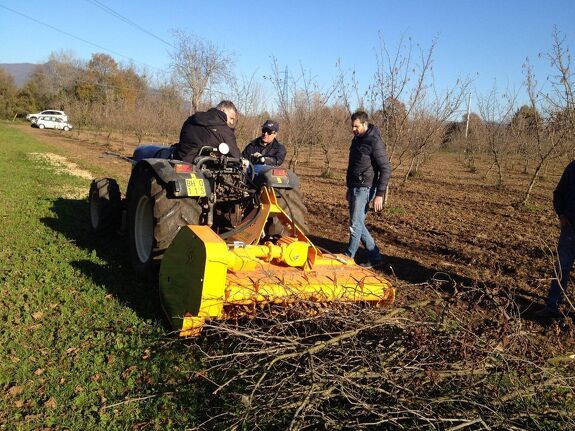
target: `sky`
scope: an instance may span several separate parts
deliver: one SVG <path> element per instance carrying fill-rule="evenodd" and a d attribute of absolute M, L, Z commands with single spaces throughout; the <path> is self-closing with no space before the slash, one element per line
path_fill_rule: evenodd
<path fill-rule="evenodd" d="M 160 76 L 167 73 L 175 39 L 172 31 L 178 30 L 207 39 L 234 57 L 236 74 L 260 78 L 271 73 L 272 58 L 276 59 L 282 70 L 287 67 L 290 74 L 299 73 L 302 67 L 324 88 L 330 87 L 337 75 L 337 60 L 345 72 L 355 71 L 360 85 L 365 88 L 371 81 L 376 68 L 376 53 L 381 35 L 390 49 L 395 49 L 403 36 L 426 51 L 436 41 L 433 63 L 438 88 L 449 88 L 460 78 L 473 80 L 472 95 L 485 95 L 495 86 L 500 90 L 510 89 L 521 93 L 524 77 L 522 66 L 527 58 L 533 64 L 538 81 L 543 85 L 551 71 L 547 59 L 539 54 L 551 51 L 553 28 L 558 27 L 571 50 L 575 50 L 575 0 L 434 0 L 365 0 L 357 2 L 334 0 L 294 0 L 283 2 L 255 1 L 197 0 L 66 0 L 54 3 L 36 0 L 0 0 L 0 63 L 44 63 L 52 52 L 66 51 L 87 62 L 95 51 L 107 53 L 123 64 L 132 63 Z"/>

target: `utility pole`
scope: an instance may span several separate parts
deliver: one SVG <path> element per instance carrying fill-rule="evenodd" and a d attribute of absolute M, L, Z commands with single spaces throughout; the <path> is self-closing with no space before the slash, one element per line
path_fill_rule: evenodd
<path fill-rule="evenodd" d="M 466 122 L 465 133 L 465 137 L 467 140 L 469 124 L 470 109 L 470 105 L 471 93 L 470 93 L 468 98 L 467 111 Z"/>
<path fill-rule="evenodd" d="M 286 65 L 284 73 L 284 80 L 283 87 L 284 97 L 287 97 L 288 85 L 288 66 Z"/>

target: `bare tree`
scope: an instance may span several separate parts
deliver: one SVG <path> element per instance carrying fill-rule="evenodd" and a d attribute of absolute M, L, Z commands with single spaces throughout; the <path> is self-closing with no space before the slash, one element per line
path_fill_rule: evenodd
<path fill-rule="evenodd" d="M 535 158 L 535 146 L 534 142 L 536 134 L 537 122 L 539 115 L 539 113 L 530 106 L 526 105 L 522 105 L 513 116 L 509 125 L 509 131 L 515 142 L 515 148 L 522 160 L 523 166 L 522 174 L 528 174 L 530 162 Z"/>
<path fill-rule="evenodd" d="M 406 132 L 405 144 L 402 153 L 408 156 L 409 162 L 403 181 L 406 182 L 410 175 L 417 173 L 421 165 L 433 151 L 437 150 L 441 144 L 448 121 L 459 109 L 464 100 L 470 81 L 460 81 L 452 88 L 447 90 L 441 95 L 437 94 L 432 80 L 428 94 L 425 101 L 421 101 L 418 105 L 412 108 L 412 114 L 409 123 L 409 128 Z M 401 164 L 402 156 L 397 165 Z"/>
<path fill-rule="evenodd" d="M 348 146 L 351 138 L 350 125 L 350 118 L 348 111 L 345 107 L 336 105 L 331 107 L 323 107 L 320 121 L 318 124 L 318 138 L 317 143 L 323 157 L 323 168 L 320 176 L 327 178 L 332 178 L 333 174 L 332 170 L 333 166 L 333 161 L 340 152 L 339 150 Z"/>
<path fill-rule="evenodd" d="M 404 131 L 407 127 L 407 120 L 411 110 L 423 97 L 423 89 L 424 79 L 431 63 L 431 55 L 434 49 L 435 41 L 430 49 L 427 57 L 428 61 L 421 65 L 421 72 L 417 80 L 417 84 L 412 89 L 411 96 L 406 95 L 409 91 L 409 84 L 412 79 L 415 68 L 413 64 L 411 39 L 406 40 L 403 36 L 393 53 L 389 51 L 382 34 L 380 34 L 378 51 L 376 51 L 377 68 L 374 77 L 374 81 L 371 87 L 370 101 L 374 111 L 388 112 L 387 121 L 382 127 L 382 131 L 390 162 L 394 163 L 397 148 L 401 141 Z M 404 99 L 409 99 L 411 103 L 407 107 L 402 101 Z M 391 103 L 389 110 L 387 104 Z"/>
<path fill-rule="evenodd" d="M 339 103 L 346 109 L 349 117 L 352 115 L 352 103 L 351 105 L 352 94 L 355 95 L 355 106 L 365 109 L 364 97 L 361 96 L 359 88 L 359 82 L 358 82 L 355 69 L 351 71 L 351 82 L 348 82 L 340 61 L 339 58 L 336 64 L 338 72 L 335 86 Z"/>
<path fill-rule="evenodd" d="M 292 155 L 289 161 L 289 167 L 296 171 L 302 149 L 307 145 L 316 145 L 319 137 L 318 126 L 322 119 L 322 111 L 326 106 L 335 92 L 335 86 L 326 91 L 322 90 L 311 75 L 301 66 L 299 74 L 293 78 L 281 71 L 277 59 L 272 58 L 272 74 L 269 78 L 275 90 L 281 120 L 286 126 L 283 133 L 292 151 Z"/>
<path fill-rule="evenodd" d="M 266 113 L 262 113 L 264 104 L 261 83 L 256 81 L 256 71 L 250 76 L 240 75 L 238 78 L 234 77 L 229 80 L 229 99 L 233 100 L 241 116 L 241 120 L 237 122 L 235 131 L 238 143 L 248 142 L 259 134 L 259 129 L 261 125 L 267 118 L 263 118 Z"/>
<path fill-rule="evenodd" d="M 483 121 L 480 116 L 472 112 L 463 116 L 463 123 L 459 123 L 455 135 L 454 140 L 459 143 L 459 146 L 463 153 L 463 161 L 465 166 L 473 173 L 477 171 L 476 159 L 478 154 L 482 152 L 484 129 Z"/>
<path fill-rule="evenodd" d="M 488 151 L 492 161 L 492 167 L 487 171 L 490 171 L 494 165 L 497 169 L 497 180 L 496 184 L 497 188 L 503 188 L 503 172 L 505 159 L 510 155 L 512 148 L 508 139 L 510 135 L 507 125 L 510 123 L 512 114 L 516 106 L 516 94 L 511 94 L 511 92 L 500 94 L 495 86 L 494 86 L 487 97 L 479 97 L 478 102 L 479 110 L 484 121 L 484 125 L 485 137 Z"/>
<path fill-rule="evenodd" d="M 572 134 L 575 126 L 575 96 L 574 91 L 575 81 L 575 75 L 571 68 L 571 55 L 569 47 L 565 45 L 565 38 L 557 28 L 555 28 L 552 35 L 553 41 L 553 46 L 551 52 L 546 55 L 551 65 L 555 69 L 555 73 L 551 78 L 552 92 L 544 97 L 554 112 L 561 112 L 564 114 L 562 120 L 566 129 Z"/>
<path fill-rule="evenodd" d="M 394 170 L 407 161 L 408 166 L 403 182 L 416 170 L 431 152 L 433 148 L 438 148 L 444 134 L 446 123 L 459 108 L 463 101 L 469 85 L 469 80 L 460 80 L 451 88 L 441 93 L 436 90 L 432 71 L 433 55 L 436 45 L 435 39 L 427 50 L 419 49 L 419 60 L 413 59 L 413 48 L 410 39 L 402 38 L 394 53 L 388 49 L 381 34 L 379 49 L 376 53 L 377 66 L 370 94 L 371 104 L 375 112 L 374 117 L 379 123 L 388 152 L 389 158 Z"/>
<path fill-rule="evenodd" d="M 569 48 L 565 44 L 565 40 L 557 29 L 553 29 L 553 49 L 546 55 L 556 73 L 550 77 L 551 93 L 544 93 L 537 85 L 531 65 L 527 61 L 524 67 L 526 75 L 526 85 L 532 109 L 540 114 L 535 121 L 535 153 L 536 157 L 534 170 L 523 198 L 521 204 L 527 203 L 534 186 L 543 168 L 549 161 L 560 157 L 571 152 L 575 149 L 575 106 L 573 90 L 574 86 L 574 76 L 571 70 L 571 60 Z"/>
<path fill-rule="evenodd" d="M 195 36 L 190 36 L 177 29 L 174 33 L 176 40 L 176 47 L 171 53 L 171 69 L 183 92 L 190 98 L 190 114 L 199 110 L 202 99 L 209 88 L 222 82 L 230 75 L 233 64 L 232 57 L 226 52 L 209 41 Z"/>

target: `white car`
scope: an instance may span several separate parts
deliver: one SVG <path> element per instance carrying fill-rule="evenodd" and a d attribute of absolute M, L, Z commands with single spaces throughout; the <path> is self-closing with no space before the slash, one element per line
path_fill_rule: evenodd
<path fill-rule="evenodd" d="M 59 118 L 66 122 L 68 121 L 68 118 L 64 111 L 50 110 L 46 110 L 39 113 L 32 114 L 28 114 L 25 119 L 32 122 L 36 121 L 39 117 L 44 116 L 51 116 Z"/>
<path fill-rule="evenodd" d="M 71 130 L 73 127 L 71 124 L 61 118 L 53 116 L 47 116 L 43 115 L 38 118 L 32 125 L 41 129 L 47 128 L 56 129 L 67 131 Z"/>

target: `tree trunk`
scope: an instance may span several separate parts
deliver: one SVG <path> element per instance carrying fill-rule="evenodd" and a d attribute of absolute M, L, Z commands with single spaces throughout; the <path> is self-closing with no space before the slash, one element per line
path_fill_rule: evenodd
<path fill-rule="evenodd" d="M 523 199 L 520 203 L 521 205 L 525 205 L 527 202 L 529 198 L 537 178 L 538 178 L 540 172 L 542 168 L 543 164 L 545 160 L 541 160 L 539 164 L 537 166 L 533 175 L 531 179 L 528 187 Z"/>
<path fill-rule="evenodd" d="M 324 151 L 324 168 L 322 174 L 323 177 L 330 178 L 331 176 L 331 165 L 330 161 L 329 152 L 328 151 Z"/>
<path fill-rule="evenodd" d="M 290 160 L 288 166 L 294 173 L 297 173 L 297 168 L 299 152 L 296 148 L 296 150 L 294 150 L 294 154 Z"/>
<path fill-rule="evenodd" d="M 503 187 L 503 167 L 498 158 L 496 156 L 495 162 L 497 167 L 498 177 L 497 183 L 496 186 L 499 190 L 500 189 Z"/>
<path fill-rule="evenodd" d="M 425 158 L 424 155 L 420 155 L 422 156 L 417 157 L 417 161 L 416 161 L 414 173 L 416 174 L 419 173 L 421 165 L 423 164 Z"/>
<path fill-rule="evenodd" d="M 415 161 L 416 156 L 413 156 L 410 162 L 409 168 L 408 169 L 403 179 L 402 185 L 403 183 L 404 185 L 407 181 L 412 171 Z"/>
<path fill-rule="evenodd" d="M 307 158 L 308 162 L 311 162 L 313 151 L 313 145 L 310 143 L 308 146 L 308 156 Z"/>
<path fill-rule="evenodd" d="M 389 182 L 386 187 L 386 189 L 383 198 L 383 204 L 385 208 L 388 204 L 389 192 Z"/>

